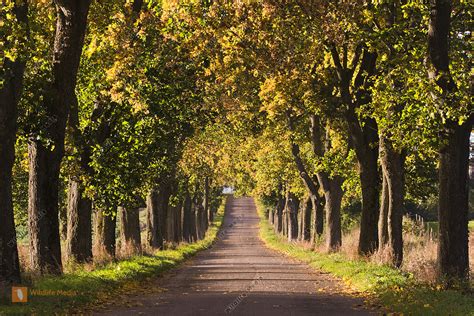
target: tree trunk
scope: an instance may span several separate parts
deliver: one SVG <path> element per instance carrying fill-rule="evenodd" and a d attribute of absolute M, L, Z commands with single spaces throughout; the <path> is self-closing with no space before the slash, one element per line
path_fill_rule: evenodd
<path fill-rule="evenodd" d="M 378 216 L 379 208 L 378 204 L 379 200 L 379 175 L 376 160 L 370 159 L 369 161 L 359 164 L 361 182 L 362 192 L 362 211 L 360 236 L 358 249 L 359 253 L 365 255 L 373 253 L 378 247 Z"/>
<path fill-rule="evenodd" d="M 300 203 L 300 207 L 299 207 L 297 215 L 298 227 L 298 235 L 297 237 L 298 241 L 302 241 L 303 239 L 302 235 L 303 231 L 303 224 L 304 226 L 303 219 L 303 203 Z"/>
<path fill-rule="evenodd" d="M 327 250 L 331 252 L 336 251 L 341 247 L 342 243 L 341 218 L 341 203 L 343 195 L 342 185 L 343 181 L 342 177 L 336 176 L 332 179 L 325 175 L 319 175 L 327 178 L 323 181 L 320 180 L 320 183 L 325 183 L 322 186 L 325 193 L 325 200 L 326 222 L 327 230 L 326 234 Z"/>
<path fill-rule="evenodd" d="M 196 211 L 196 228 L 197 240 L 201 240 L 203 237 L 203 229 L 202 225 L 203 211 L 202 205 L 198 202 L 199 203 L 195 205 Z"/>
<path fill-rule="evenodd" d="M 65 208 L 63 205 L 60 205 L 59 210 L 60 231 L 60 238 L 62 241 L 66 241 L 67 239 L 68 222 L 68 218 L 67 213 L 68 213 L 67 204 Z"/>
<path fill-rule="evenodd" d="M 29 228 L 31 257 L 30 255 L 32 269 L 43 274 L 51 273 L 58 274 L 62 272 L 58 211 L 59 156 L 56 149 L 51 152 L 36 141 L 29 144 L 29 191 L 28 218 Z"/>
<path fill-rule="evenodd" d="M 370 82 L 369 78 L 374 75 L 376 68 L 376 64 L 377 54 L 366 48 L 356 49 L 351 65 L 348 67 L 346 62 L 341 62 L 336 46 L 332 44 L 331 51 L 332 58 L 337 70 L 341 100 L 347 108 L 345 116 L 349 128 L 350 140 L 350 144 L 354 147 L 358 162 L 362 194 L 362 205 L 361 226 L 358 250 L 360 254 L 365 255 L 373 253 L 378 248 L 378 230 L 379 196 L 378 151 L 378 127 L 376 121 L 370 118 L 360 122 L 356 110 L 362 106 L 370 102 L 371 97 L 369 88 Z M 347 48 L 344 48 L 345 57 L 347 55 Z M 359 58 L 362 51 L 362 56 L 359 65 Z"/>
<path fill-rule="evenodd" d="M 183 207 L 183 237 L 184 241 L 188 242 L 192 242 L 192 200 L 189 193 L 186 193 L 184 200 Z"/>
<path fill-rule="evenodd" d="M 62 272 L 58 214 L 58 196 L 60 164 L 64 153 L 64 143 L 66 123 L 71 105 L 75 95 L 76 78 L 82 49 L 90 0 L 56 0 L 57 20 L 53 53 L 53 80 L 48 92 L 45 96 L 44 108 L 46 115 L 50 120 L 45 130 L 47 136 L 51 141 L 52 146 L 46 146 L 42 141 L 35 137 L 30 138 L 29 145 L 29 157 L 30 161 L 29 178 L 29 220 L 31 267 L 41 273 L 50 273 L 57 274 Z"/>
<path fill-rule="evenodd" d="M 167 212 L 166 221 L 166 234 L 165 239 L 169 242 L 174 242 L 175 230 L 175 224 L 176 218 L 175 220 L 176 212 L 175 207 L 172 207 L 174 206 L 168 204 L 167 209 L 166 207 Z"/>
<path fill-rule="evenodd" d="M 387 178 L 384 172 L 382 178 L 383 179 L 382 188 L 379 216 L 378 228 L 379 240 L 379 249 L 381 250 L 388 242 L 388 218 L 389 196 L 389 191 Z M 382 139 L 381 142 L 382 144 Z"/>
<path fill-rule="evenodd" d="M 304 202 L 302 206 L 302 231 L 301 236 L 302 240 L 306 241 L 310 241 L 311 239 L 311 213 L 313 208 L 311 198 L 308 196 Z"/>
<path fill-rule="evenodd" d="M 278 233 L 282 233 L 283 231 L 283 213 L 285 205 L 285 200 L 283 196 L 279 193 L 278 201 L 276 206 L 275 215 L 275 228 Z"/>
<path fill-rule="evenodd" d="M 205 231 L 207 231 L 209 224 L 212 223 L 213 218 L 212 217 L 212 212 L 209 205 L 210 205 L 209 201 L 210 197 L 209 180 L 209 177 L 205 177 L 204 186 L 204 193 L 203 206 L 205 214 L 205 218 L 204 227 Z"/>
<path fill-rule="evenodd" d="M 140 231 L 139 212 L 139 208 L 135 207 L 119 207 L 118 212 L 120 215 L 120 232 L 121 250 L 122 254 L 128 254 L 126 255 L 134 254 L 141 251 L 141 236 Z"/>
<path fill-rule="evenodd" d="M 200 217 L 200 239 L 204 239 L 206 231 L 207 214 L 204 208 L 201 203 L 201 205 L 199 205 L 199 208 L 201 212 Z"/>
<path fill-rule="evenodd" d="M 158 192 L 155 190 L 151 190 L 147 196 L 147 202 L 146 200 L 147 208 L 147 242 L 149 247 L 157 249 L 163 249 L 163 238 L 162 231 L 160 225 L 160 207 L 161 201 L 160 201 Z"/>
<path fill-rule="evenodd" d="M 191 207 L 191 215 L 190 220 L 191 218 L 190 229 L 190 238 L 192 242 L 196 242 L 198 239 L 197 214 L 198 212 L 196 203 L 195 199 L 190 199 L 192 200 Z"/>
<path fill-rule="evenodd" d="M 23 86 L 23 77 L 26 61 L 20 57 L 13 61 L 4 57 L 3 64 L 3 84 L 0 89 L 0 222 L 2 226 L 0 230 L 0 286 L 12 283 L 20 283 L 20 270 L 17 245 L 17 241 L 14 218 L 12 195 L 12 170 L 15 158 L 15 145 L 17 128 L 18 104 L 21 94 Z M 17 22 L 22 24 L 27 27 L 28 19 L 27 15 L 28 11 L 28 5 L 27 1 L 14 1 L 14 12 Z"/>
<path fill-rule="evenodd" d="M 167 222 L 168 214 L 168 210 L 171 193 L 171 189 L 168 181 L 164 181 L 160 186 L 158 193 L 157 200 L 157 207 L 156 211 L 158 216 L 157 223 L 158 221 L 160 231 L 163 238 L 163 246 L 165 241 L 169 241 L 168 236 L 168 226 Z"/>
<path fill-rule="evenodd" d="M 268 220 L 271 225 L 274 225 L 274 213 L 273 209 L 270 208 L 268 211 Z"/>
<path fill-rule="evenodd" d="M 288 228 L 287 233 L 288 239 L 289 241 L 296 240 L 298 237 L 298 220 L 297 220 L 299 205 L 299 201 L 297 197 L 292 193 L 288 193 L 287 198 L 287 207 L 286 205 L 287 213 L 287 217 L 288 215 L 287 222 Z"/>
<path fill-rule="evenodd" d="M 288 199 L 285 199 L 285 205 L 283 209 L 282 222 L 282 235 L 287 237 L 288 235 L 288 212 L 289 214 L 288 207 Z"/>
<path fill-rule="evenodd" d="M 95 244 L 94 248 L 98 251 L 97 255 L 102 256 L 111 257 L 115 257 L 116 243 L 116 215 L 108 214 L 110 215 L 105 214 L 100 210 L 96 210 L 96 219 Z"/>
<path fill-rule="evenodd" d="M 387 218 L 388 244 L 390 248 L 392 256 L 392 263 L 397 267 L 401 266 L 403 258 L 403 247 L 402 226 L 404 195 L 404 155 L 395 150 L 390 140 L 384 137 L 382 137 L 380 141 L 381 154 L 380 159 L 384 176 L 386 180 L 388 188 L 388 211 Z"/>
<path fill-rule="evenodd" d="M 178 243 L 182 241 L 182 234 L 183 236 L 182 229 L 182 211 L 183 207 L 182 206 L 182 202 L 179 202 L 177 206 L 174 207 L 175 211 L 175 227 L 174 242 Z"/>
<path fill-rule="evenodd" d="M 311 203 L 312 205 L 312 224 L 311 239 L 313 243 L 322 236 L 324 227 L 324 207 L 325 203 L 319 195 L 314 195 L 310 194 Z"/>
<path fill-rule="evenodd" d="M 67 228 L 66 251 L 68 260 L 71 260 L 80 263 L 91 261 L 92 257 L 92 223 L 91 219 L 92 211 L 92 204 L 91 200 L 83 196 L 84 190 L 79 181 L 77 181 L 70 179 L 69 183 L 67 213 Z"/>
<path fill-rule="evenodd" d="M 469 273 L 468 235 L 469 189 L 469 179 L 468 175 L 470 136 L 473 118 L 469 121 L 460 126 L 455 122 L 451 122 L 448 126 L 447 135 L 444 140 L 444 146 L 440 149 L 439 180 L 439 206 L 438 210 L 439 222 L 439 233 L 438 256 L 439 274 L 440 278 L 447 282 L 448 286 L 454 285 L 458 279 L 463 281 L 468 279 Z"/>
<path fill-rule="evenodd" d="M 352 110 L 347 115 L 352 142 L 354 146 L 358 162 L 360 181 L 361 181 L 362 201 L 362 205 L 361 226 L 358 250 L 360 254 L 365 255 L 373 253 L 378 247 L 378 226 L 379 204 L 379 187 L 380 183 L 377 160 L 378 160 L 378 148 L 375 146 L 378 142 L 377 126 L 374 120 L 368 120 L 362 128 L 356 115 Z"/>
<path fill-rule="evenodd" d="M 3 97 L 7 93 L 5 87 L 0 92 L 0 222 L 2 226 L 0 230 L 0 287 L 2 282 L 12 283 L 13 282 L 20 282 L 20 272 L 14 216 L 12 194 L 12 172 L 15 156 L 15 150 L 14 148 L 16 135 L 16 104 L 12 105 L 13 100 L 8 100 Z M 7 106 L 11 107 L 15 106 L 15 109 L 8 109 Z M 7 113 L 14 110 L 15 113 Z"/>

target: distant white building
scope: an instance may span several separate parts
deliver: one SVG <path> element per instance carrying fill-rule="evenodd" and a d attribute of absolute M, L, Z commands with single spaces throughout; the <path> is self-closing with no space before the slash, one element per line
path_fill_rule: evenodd
<path fill-rule="evenodd" d="M 222 193 L 225 194 L 233 194 L 235 193 L 234 188 L 226 186 L 224 186 L 223 189 Z"/>

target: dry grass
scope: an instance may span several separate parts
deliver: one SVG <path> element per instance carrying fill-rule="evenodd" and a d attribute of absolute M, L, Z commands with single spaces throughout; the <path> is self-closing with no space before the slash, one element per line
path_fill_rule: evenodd
<path fill-rule="evenodd" d="M 437 265 L 436 266 L 438 241 L 436 235 L 431 228 L 427 228 L 422 219 L 416 219 L 404 218 L 403 230 L 404 246 L 404 259 L 401 268 L 402 271 L 411 273 L 418 280 L 428 283 L 435 283 L 436 279 Z M 351 259 L 360 259 L 357 250 L 360 227 L 356 227 L 343 235 L 343 244 L 340 251 L 347 257 Z M 390 264 L 392 256 L 390 249 L 386 246 L 376 252 L 367 259 L 368 261 L 379 264 Z M 474 278 L 474 233 L 470 233 L 469 249 L 471 278 Z M 317 251 L 325 252 L 324 241 L 321 241 L 316 247 Z"/>
<path fill-rule="evenodd" d="M 341 252 L 346 255 L 349 259 L 354 260 L 360 257 L 358 253 L 358 245 L 360 229 L 357 227 L 348 232 L 343 235 L 342 240 Z"/>
<path fill-rule="evenodd" d="M 31 271 L 30 260 L 30 254 L 29 245 L 26 243 L 19 243 L 18 246 L 18 250 L 20 265 L 22 271 L 30 272 Z"/>
<path fill-rule="evenodd" d="M 404 221 L 404 258 L 402 266 L 402 270 L 412 273 L 416 278 L 425 282 L 432 283 L 436 282 L 437 267 L 436 263 L 438 242 L 435 237 L 431 229 L 426 229 L 424 222 L 421 218 L 411 219 L 405 217 L 403 223 Z"/>

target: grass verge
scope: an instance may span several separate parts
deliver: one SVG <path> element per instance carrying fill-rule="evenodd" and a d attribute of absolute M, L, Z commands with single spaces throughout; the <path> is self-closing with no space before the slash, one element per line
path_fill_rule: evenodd
<path fill-rule="evenodd" d="M 188 258 L 200 251 L 209 248 L 215 240 L 224 217 L 225 204 L 224 200 L 215 217 L 214 221 L 208 230 L 204 239 L 192 244 L 183 244 L 172 250 L 157 251 L 154 255 L 145 255 L 135 256 L 128 259 L 108 264 L 93 271 L 77 270 L 72 273 L 68 273 L 61 276 L 46 276 L 35 280 L 30 284 L 21 285 L 28 287 L 28 303 L 11 303 L 9 293 L 0 293 L 0 297 L 4 294 L 0 307 L 0 314 L 37 314 L 44 315 L 67 314 L 80 308 L 91 308 L 105 304 L 118 304 L 121 295 L 142 290 L 144 282 L 160 275 L 181 263 Z"/>
<path fill-rule="evenodd" d="M 260 237 L 268 247 L 309 264 L 313 268 L 328 272 L 342 279 L 348 286 L 370 298 L 374 303 L 379 304 L 391 311 L 408 315 L 474 315 L 474 296 L 470 294 L 464 294 L 458 291 L 450 290 L 443 290 L 439 287 L 422 284 L 413 279 L 411 275 L 385 265 L 379 265 L 361 260 L 351 260 L 338 253 L 329 254 L 323 253 L 317 253 L 310 249 L 306 249 L 295 243 L 289 243 L 282 237 L 276 234 L 265 216 L 263 206 L 257 202 L 257 207 L 260 218 Z"/>

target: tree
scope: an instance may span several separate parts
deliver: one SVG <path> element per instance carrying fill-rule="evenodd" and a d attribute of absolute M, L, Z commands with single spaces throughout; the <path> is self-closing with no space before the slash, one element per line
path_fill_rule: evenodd
<path fill-rule="evenodd" d="M 435 0 L 430 2 L 430 16 L 428 34 L 428 56 L 429 76 L 440 91 L 434 94 L 444 117 L 441 132 L 441 146 L 439 150 L 439 204 L 438 208 L 439 226 L 439 239 L 438 254 L 439 276 L 447 281 L 447 286 L 452 286 L 455 280 L 467 281 L 469 273 L 468 238 L 467 218 L 468 212 L 469 181 L 468 177 L 469 145 L 469 139 L 474 119 L 471 101 L 462 97 L 468 95 L 472 84 L 472 78 L 466 78 L 467 73 L 457 78 L 451 73 L 453 68 L 457 71 L 450 57 L 451 49 L 457 40 L 463 42 L 464 29 L 453 29 L 452 13 L 454 3 L 449 0 Z M 456 109 L 458 117 L 449 114 L 450 108 Z M 464 9 L 462 1 L 459 8 L 461 15 Z M 464 47 L 460 47 L 461 56 L 465 54 Z"/>
<path fill-rule="evenodd" d="M 103 108 L 108 106 L 103 103 L 108 99 L 96 97 L 95 103 L 96 107 L 92 110 L 91 119 L 97 120 L 101 119 L 101 123 L 96 130 L 80 121 L 84 119 L 84 104 L 79 104 L 85 100 L 81 97 L 72 104 L 68 122 L 69 134 L 67 139 L 69 188 L 68 192 L 67 215 L 68 228 L 67 241 L 67 259 L 79 262 L 92 260 L 92 231 L 91 227 L 92 203 L 92 198 L 86 194 L 86 179 L 95 175 L 91 167 L 93 147 L 104 142 L 109 136 L 110 127 L 107 119 L 99 117 L 109 112 Z M 96 39 L 99 32 L 103 30 L 102 20 L 117 9 L 115 3 L 106 5 L 97 4 L 93 5 L 91 14 L 93 18 L 100 16 L 101 19 L 94 19 L 90 24 L 90 32 L 85 44 L 89 44 L 90 38 Z M 132 24 L 136 20 L 141 9 L 142 1 L 134 1 L 129 14 Z M 92 73 L 88 75 L 93 78 L 97 74 L 91 66 L 88 52 L 81 66 Z M 85 78 L 81 78 L 84 72 L 79 72 L 79 87 L 81 88 Z M 98 247 L 104 250 L 111 249 L 110 245 L 106 247 Z M 104 224 L 111 221 L 102 221 L 97 221 Z M 105 61 L 98 63 L 103 67 Z M 107 251 L 109 255 L 113 255 L 111 251 Z M 115 53 L 109 49 L 108 53 Z"/>
<path fill-rule="evenodd" d="M 26 62 L 22 46 L 18 47 L 9 40 L 1 39 L 0 46 L 6 53 L 2 61 L 2 69 L 0 73 L 0 220 L 2 227 L 0 234 L 0 283 L 20 282 L 20 273 L 14 217 L 12 194 L 12 170 L 15 158 L 15 144 L 17 129 L 18 105 L 23 86 L 23 76 Z M 27 1 L 7 1 L 0 11 L 0 18 L 7 23 L 6 27 L 11 27 L 12 35 L 7 30 L 5 35 L 9 35 L 23 45 L 26 43 L 28 34 L 28 5 Z M 4 25 L 2 23 L 2 34 Z"/>
<path fill-rule="evenodd" d="M 71 106 L 75 101 L 75 90 L 76 80 L 87 22 L 87 17 L 90 1 L 68 0 L 59 0 L 55 2 L 57 17 L 57 21 L 54 39 L 53 64 L 53 80 L 44 98 L 44 109 L 46 116 L 50 119 L 49 124 L 44 132 L 49 140 L 49 145 L 39 138 L 31 137 L 29 143 L 30 170 L 29 187 L 29 220 L 31 256 L 31 263 L 33 268 L 41 273 L 62 273 L 61 254 L 59 235 L 58 210 L 58 186 L 60 166 L 64 151 L 64 143 L 66 124 Z"/>
<path fill-rule="evenodd" d="M 367 8 L 367 14 L 373 21 L 374 26 L 370 33 L 371 46 L 375 48 L 380 57 L 377 62 L 378 71 L 373 78 L 374 83 L 371 88 L 372 100 L 370 108 L 364 110 L 365 115 L 373 117 L 377 121 L 379 136 L 379 155 L 382 174 L 382 189 L 379 219 L 379 249 L 389 248 L 392 256 L 392 263 L 398 267 L 402 264 L 403 254 L 402 220 L 405 196 L 405 159 L 409 148 L 413 146 L 416 132 L 407 135 L 404 125 L 409 125 L 414 131 L 418 130 L 412 122 L 416 121 L 416 113 L 407 113 L 414 105 L 420 106 L 410 90 L 419 90 L 419 86 L 410 88 L 410 82 L 418 79 L 420 67 L 418 62 L 419 54 L 425 35 L 421 29 L 410 27 L 423 22 L 422 5 L 415 3 L 407 7 L 403 1 L 394 1 L 390 3 L 375 3 Z M 410 72 L 405 71 L 407 63 L 411 65 Z M 405 122 L 404 116 L 409 117 L 410 123 Z"/>

